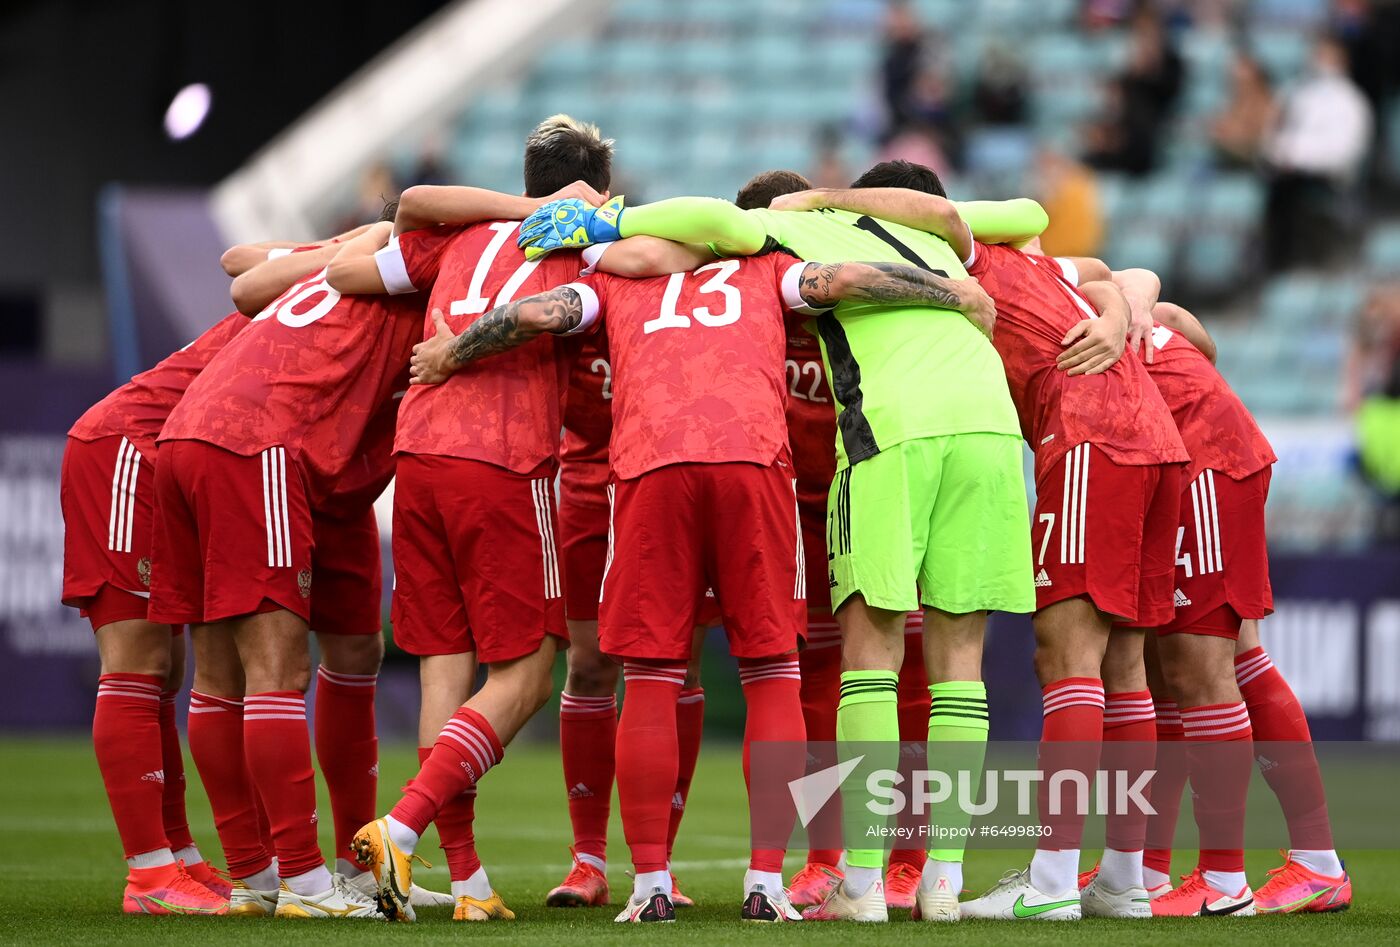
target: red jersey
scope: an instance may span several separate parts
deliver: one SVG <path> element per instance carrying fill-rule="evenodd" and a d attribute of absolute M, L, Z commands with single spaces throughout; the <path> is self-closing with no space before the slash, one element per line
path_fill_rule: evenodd
<path fill-rule="evenodd" d="M 1238 481 L 1274 463 L 1277 457 L 1249 411 L 1205 355 L 1180 334 L 1164 326 L 1156 325 L 1153 331 L 1154 361 L 1145 368 L 1168 404 L 1191 458 L 1186 481 L 1193 480 L 1206 467 L 1221 472 Z"/>
<path fill-rule="evenodd" d="M 572 285 L 585 300 L 581 332 L 604 319 L 614 375 L 613 428 L 609 459 L 616 478 L 627 480 L 672 463 L 748 462 L 766 466 L 787 458 L 785 351 L 787 309 L 805 310 L 797 285 L 803 265 L 780 253 L 760 257 L 720 260 L 687 273 L 646 279 L 626 279 L 598 273 Z"/>
<path fill-rule="evenodd" d="M 198 440 L 247 456 L 279 444 L 299 460 L 308 477 L 307 494 L 314 507 L 328 496 L 354 456 L 372 418 L 394 390 L 421 334 L 423 297 L 402 298 L 378 295 L 342 295 L 327 284 L 325 269 L 293 285 L 252 320 L 248 327 L 218 353 L 172 412 L 159 440 Z"/>
<path fill-rule="evenodd" d="M 786 371 L 788 392 L 786 418 L 792 461 L 796 479 L 799 504 L 826 509 L 828 491 L 836 471 L 836 416 L 818 339 L 796 325 L 789 327 L 787 335 Z"/>
<path fill-rule="evenodd" d="M 576 345 L 548 335 L 527 345 L 478 361 L 439 386 L 413 386 L 401 404 L 395 451 L 466 458 L 487 462 L 520 473 L 528 473 L 544 461 L 557 456 L 570 361 Z M 427 310 L 441 309 L 454 333 L 459 333 L 491 309 L 564 283 L 579 276 L 581 264 L 578 253 L 559 253 L 528 263 L 516 243 L 519 221 L 493 221 L 465 227 L 438 227 L 399 235 L 376 257 L 387 288 L 393 293 L 432 288 Z M 430 317 L 424 324 L 425 338 L 435 333 Z"/>
<path fill-rule="evenodd" d="M 572 361 L 564 414 L 564 430 L 560 453 L 560 493 L 569 493 L 573 502 L 591 502 L 596 506 L 607 506 L 606 489 L 609 478 L 608 448 L 612 429 L 612 371 L 604 334 L 600 331 L 592 336 L 585 337 L 576 357 Z"/>
<path fill-rule="evenodd" d="M 315 512 L 341 517 L 351 517 L 359 514 L 379 498 L 395 475 L 396 464 L 393 452 L 398 411 L 401 401 L 409 387 L 409 375 L 405 370 L 396 381 L 391 396 L 380 405 L 368 423 L 353 457 L 327 497 L 317 505 Z"/>
<path fill-rule="evenodd" d="M 156 441 L 171 412 L 192 382 L 219 351 L 250 322 L 247 316 L 237 312 L 227 316 L 190 343 L 115 390 L 84 413 L 68 432 L 69 436 L 82 441 L 89 441 L 108 436 L 126 436 L 147 459 L 156 457 Z"/>
<path fill-rule="evenodd" d="M 1072 376 L 1056 367 L 1056 359 L 1065 349 L 1061 342 L 1068 330 L 1087 317 L 1097 318 L 1097 312 L 1062 276 L 1059 266 L 1048 258 L 1031 256 L 1005 246 L 978 244 L 969 274 L 977 277 L 997 306 L 997 321 L 992 340 L 1002 358 L 1024 436 L 1035 453 L 1037 479 L 1069 449 L 1083 442 L 1094 443 L 1119 465 L 1140 465 L 1183 462 L 1189 458 L 1166 404 L 1138 360 L 1128 354 L 1102 374 Z"/>

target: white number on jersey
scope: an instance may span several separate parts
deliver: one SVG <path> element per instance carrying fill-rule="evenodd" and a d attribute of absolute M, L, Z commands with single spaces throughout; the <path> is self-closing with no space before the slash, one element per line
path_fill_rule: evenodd
<path fill-rule="evenodd" d="M 498 254 L 507 241 L 516 231 L 519 225 L 512 222 L 496 222 L 489 225 L 494 234 L 478 261 L 469 284 L 466 297 L 451 301 L 448 314 L 455 316 L 481 314 L 491 309 L 511 302 L 524 282 L 538 266 L 540 261 L 527 261 L 519 266 L 505 284 L 493 303 L 490 298 L 482 295 L 485 280 Z"/>
<path fill-rule="evenodd" d="M 822 378 L 822 367 L 820 362 L 808 360 L 800 363 L 792 359 L 787 359 L 785 363 L 789 385 L 789 392 L 792 397 L 817 403 L 827 403 L 829 399 L 819 392 Z M 809 386 L 805 392 L 799 390 L 799 385 L 803 378 L 810 375 L 811 379 Z"/>
<path fill-rule="evenodd" d="M 319 320 L 331 311 L 341 298 L 341 294 L 326 282 L 326 272 L 324 268 L 307 281 L 287 291 L 253 318 L 254 322 L 276 317 L 277 321 L 291 328 L 300 328 Z M 294 311 L 299 307 L 310 303 L 314 298 L 316 302 L 301 312 Z"/>
<path fill-rule="evenodd" d="M 612 374 L 610 364 L 607 360 L 600 357 L 595 359 L 590 366 L 590 370 L 596 374 L 601 373 L 603 377 L 601 392 L 603 400 L 609 400 L 613 397 L 612 390 Z"/>
<path fill-rule="evenodd" d="M 645 335 L 667 328 L 690 328 L 692 317 L 702 325 L 710 327 L 720 327 L 737 322 L 741 314 L 741 298 L 738 290 L 725 282 L 738 271 L 741 265 L 739 260 L 722 260 L 699 267 L 694 271 L 695 275 L 711 271 L 715 273 L 698 288 L 699 293 L 720 293 L 725 306 L 717 314 L 708 307 L 697 307 L 688 315 L 676 312 L 685 277 L 692 274 L 678 273 L 670 277 L 665 290 L 660 315 L 644 323 L 643 330 Z"/>

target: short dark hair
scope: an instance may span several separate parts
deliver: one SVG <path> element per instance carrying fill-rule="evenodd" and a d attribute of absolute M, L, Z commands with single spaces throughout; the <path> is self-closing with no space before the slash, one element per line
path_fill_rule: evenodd
<path fill-rule="evenodd" d="M 855 188 L 889 187 L 910 189 L 946 198 L 946 191 L 937 173 L 932 168 L 901 159 L 877 163 L 850 185 Z"/>
<path fill-rule="evenodd" d="M 736 198 L 736 205 L 742 209 L 767 208 L 776 197 L 813 188 L 811 182 L 802 174 L 789 170 L 771 170 L 757 174 L 741 187 Z"/>
<path fill-rule="evenodd" d="M 399 204 L 399 198 L 386 201 L 377 222 L 393 222 L 396 217 Z"/>
<path fill-rule="evenodd" d="M 546 118 L 527 136 L 524 154 L 524 179 L 526 195 L 532 197 L 547 196 L 580 179 L 601 193 L 610 189 L 613 140 L 603 138 L 596 125 L 579 121 L 563 113 Z"/>

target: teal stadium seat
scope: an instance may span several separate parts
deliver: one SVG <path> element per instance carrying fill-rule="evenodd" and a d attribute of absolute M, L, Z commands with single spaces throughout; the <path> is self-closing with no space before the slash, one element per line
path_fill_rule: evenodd
<path fill-rule="evenodd" d="M 1378 275 L 1394 276 L 1400 273 L 1400 223 L 1390 223 L 1376 228 L 1367 238 L 1364 249 L 1364 262 L 1369 269 Z"/>
<path fill-rule="evenodd" d="M 1143 267 L 1152 270 L 1168 280 L 1173 270 L 1173 244 L 1166 231 L 1140 222 L 1129 222 L 1113 234 L 1107 255 L 1108 261 L 1113 268 Z"/>
<path fill-rule="evenodd" d="M 1199 291 L 1215 294 L 1221 293 L 1236 286 L 1245 272 L 1244 240 L 1238 233 L 1222 230 L 1206 230 L 1186 239 L 1183 253 L 1182 276 L 1188 283 Z"/>

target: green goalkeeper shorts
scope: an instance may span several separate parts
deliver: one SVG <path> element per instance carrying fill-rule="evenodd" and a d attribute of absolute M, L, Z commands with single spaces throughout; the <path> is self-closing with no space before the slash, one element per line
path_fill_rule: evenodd
<path fill-rule="evenodd" d="M 970 433 L 913 439 L 893 446 L 836 474 L 828 499 L 827 533 L 833 610 L 849 597 L 860 592 L 870 606 L 897 611 L 913 611 L 922 603 L 957 615 L 986 609 L 1027 613 L 1035 609 L 1028 506 L 1023 476 L 1021 438 L 1004 434 Z"/>

